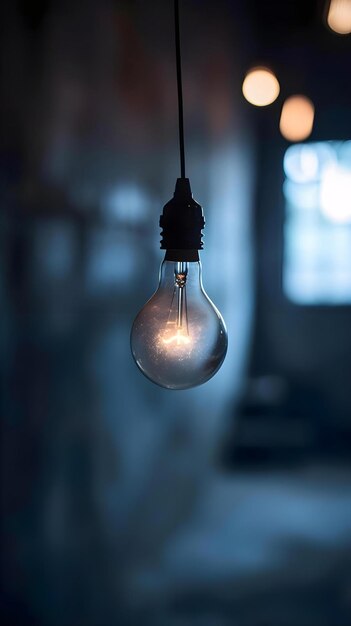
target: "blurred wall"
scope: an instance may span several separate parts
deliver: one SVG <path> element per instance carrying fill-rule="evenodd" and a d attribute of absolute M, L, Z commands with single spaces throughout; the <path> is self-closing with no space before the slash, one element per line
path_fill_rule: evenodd
<path fill-rule="evenodd" d="M 336 306 L 332 304 L 309 306 L 297 305 L 289 300 L 283 289 L 285 203 L 283 193 L 284 174 L 283 167 L 284 154 L 290 144 L 279 135 L 277 123 L 280 112 L 279 106 L 274 105 L 269 112 L 259 112 L 255 119 L 257 142 L 257 168 L 258 172 L 255 227 L 256 250 L 260 263 L 257 267 L 257 302 L 254 345 L 251 367 L 255 374 L 275 374 L 285 379 L 295 395 L 295 408 L 314 423 L 318 441 L 326 451 L 332 452 L 344 447 L 348 452 L 351 441 L 351 396 L 349 390 L 351 371 L 351 307 L 347 304 Z M 306 141 L 350 140 L 349 114 L 351 101 L 351 89 L 348 73 L 351 60 L 349 40 L 332 33 L 323 25 L 319 10 L 316 14 L 316 25 L 297 34 L 289 31 L 286 42 L 279 42 L 275 52 L 277 66 L 284 81 L 283 88 L 286 94 L 299 92 L 307 94 L 316 105 L 316 114 L 313 133 Z"/>
<path fill-rule="evenodd" d="M 130 590 L 135 580 L 159 555 L 174 530 L 185 523 L 212 470 L 211 459 L 226 430 L 226 421 L 232 414 L 246 364 L 253 306 L 251 228 L 252 144 L 240 103 L 240 86 L 247 25 L 243 6 L 240 11 L 229 2 L 184 2 L 182 22 L 187 163 L 194 194 L 207 213 L 206 250 L 203 255 L 204 285 L 226 319 L 230 340 L 227 360 L 218 375 L 204 387 L 184 392 L 167 392 L 144 380 L 132 362 L 129 349 L 129 330 L 134 316 L 155 288 L 160 260 L 158 217 L 164 203 L 171 197 L 178 169 L 172 2 L 117 2 L 90 0 L 83 2 L 43 1 L 34 4 L 5 2 L 3 52 L 5 87 L 2 108 L 2 152 L 3 206 L 1 221 L 1 296 L 3 316 L 1 335 L 4 402 L 3 426 L 4 594 L 5 616 L 19 624 L 109 624 L 137 601 Z"/>

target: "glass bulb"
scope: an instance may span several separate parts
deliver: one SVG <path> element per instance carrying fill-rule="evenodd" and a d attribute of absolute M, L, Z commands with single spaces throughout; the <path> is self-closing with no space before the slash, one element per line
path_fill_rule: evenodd
<path fill-rule="evenodd" d="M 131 347 L 134 360 L 144 375 L 159 386 L 171 389 L 186 389 L 202 384 L 208 380 L 217 372 L 224 360 L 227 349 L 227 332 L 223 318 L 203 289 L 201 277 L 201 261 L 189 262 L 164 260 L 161 266 L 159 286 L 156 292 L 140 311 L 133 324 L 131 335 Z"/>

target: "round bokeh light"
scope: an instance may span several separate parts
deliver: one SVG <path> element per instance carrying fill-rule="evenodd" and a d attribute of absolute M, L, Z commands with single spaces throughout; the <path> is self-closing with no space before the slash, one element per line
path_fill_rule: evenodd
<path fill-rule="evenodd" d="M 270 70 L 264 67 L 257 67 L 250 70 L 247 74 L 243 82 L 242 89 L 243 94 L 247 101 L 256 106 L 261 107 L 266 106 L 274 102 L 278 96 L 280 91 L 280 85 L 274 73 Z"/>

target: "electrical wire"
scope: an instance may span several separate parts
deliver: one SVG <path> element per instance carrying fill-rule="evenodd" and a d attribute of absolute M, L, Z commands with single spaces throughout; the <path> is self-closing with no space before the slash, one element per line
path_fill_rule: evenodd
<path fill-rule="evenodd" d="M 179 4 L 178 0 L 174 0 L 174 9 L 175 31 L 176 66 L 177 84 L 178 106 L 179 132 L 180 167 L 181 174 L 181 178 L 185 178 L 185 159 L 184 136 L 183 107 L 182 75 L 181 66 L 180 34 L 179 17 Z"/>

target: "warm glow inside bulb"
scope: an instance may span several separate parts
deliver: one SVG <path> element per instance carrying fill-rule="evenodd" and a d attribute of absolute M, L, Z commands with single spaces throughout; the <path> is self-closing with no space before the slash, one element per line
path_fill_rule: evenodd
<path fill-rule="evenodd" d="M 244 80 L 242 87 L 243 94 L 247 101 L 256 106 L 266 106 L 275 101 L 279 94 L 280 90 L 280 86 L 276 77 L 272 71 L 266 68 L 258 67 L 249 71 Z"/>
<path fill-rule="evenodd" d="M 282 134 L 287 140 L 295 142 L 305 140 L 311 133 L 313 128 L 314 118 L 314 105 L 307 97 L 300 95 L 292 96 L 285 101 L 282 110 L 280 120 L 280 130 Z"/>
<path fill-rule="evenodd" d="M 331 0 L 328 13 L 327 20 L 328 26 L 335 32 L 339 34 L 345 35 L 351 33 L 351 0 Z"/>
<path fill-rule="evenodd" d="M 227 348 L 227 336 L 224 320 L 203 289 L 200 262 L 169 261 L 165 259 L 162 264 L 158 289 L 137 315 L 132 328 L 131 339 L 132 354 L 139 369 L 151 380 L 162 387 L 170 389 L 187 389 L 204 383 L 214 375 L 223 362 Z"/>
<path fill-rule="evenodd" d="M 176 330 L 172 329 L 172 334 L 167 334 L 167 330 L 161 338 L 162 343 L 167 346 L 174 346 L 178 347 L 191 344 L 191 340 L 189 336 L 185 333 L 183 329 L 178 329 Z"/>

